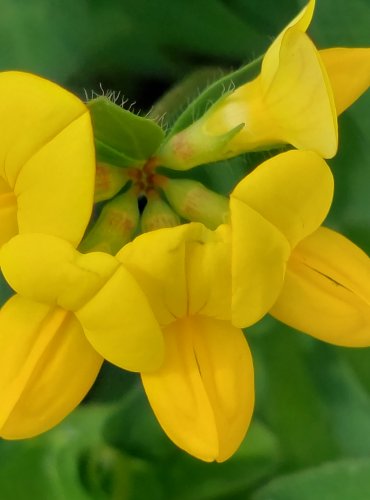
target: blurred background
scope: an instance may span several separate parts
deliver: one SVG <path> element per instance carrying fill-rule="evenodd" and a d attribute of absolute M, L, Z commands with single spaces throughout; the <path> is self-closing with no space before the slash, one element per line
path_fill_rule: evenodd
<path fill-rule="evenodd" d="M 124 372 L 107 363 L 91 391 L 79 409 L 55 429 L 37 438 L 19 442 L 0 441 L 0 500 L 143 500 L 368 500 L 370 496 L 370 349 L 347 349 L 330 346 L 307 337 L 268 317 L 246 332 L 255 360 L 257 395 L 255 417 L 245 440 L 237 454 L 225 464 L 203 464 L 179 450 L 167 439 L 152 415 L 136 375 Z M 0 0 L 0 69 L 30 71 L 55 81 L 84 99 L 111 90 L 119 92 L 128 107 L 143 114 L 149 112 L 158 99 L 174 85 L 195 72 L 201 87 L 223 71 L 234 69 L 263 53 L 277 34 L 305 3 L 296 0 L 44 0 Z M 369 92 L 339 118 L 340 146 L 338 155 L 330 162 L 336 181 L 335 201 L 326 225 L 342 232 L 369 253 L 370 246 L 369 190 L 370 186 L 370 97 Z M 370 3 L 366 0 L 318 0 L 314 19 L 309 32 L 318 47 L 369 45 Z M 244 165 L 253 166 L 259 158 L 251 155 L 231 163 L 211 181 L 205 169 L 194 169 L 194 176 L 216 186 L 221 191 L 227 191 L 240 176 Z"/>

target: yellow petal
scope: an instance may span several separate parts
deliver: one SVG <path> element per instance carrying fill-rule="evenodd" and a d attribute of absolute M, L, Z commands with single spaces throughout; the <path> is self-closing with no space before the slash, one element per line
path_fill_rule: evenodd
<path fill-rule="evenodd" d="M 76 244 L 80 241 L 90 216 L 94 185 L 95 160 L 91 124 L 87 109 L 79 99 L 51 82 L 29 74 L 17 72 L 2 72 L 0 76 L 0 134 L 2 139 L 0 149 L 0 175 L 17 197 L 19 232 L 35 231 L 46 232 L 64 237 Z"/>
<path fill-rule="evenodd" d="M 160 324 L 165 325 L 177 318 L 185 315 L 187 310 L 187 294 L 185 260 L 186 248 L 186 241 L 190 238 L 196 238 L 203 230 L 203 225 L 194 223 L 170 228 L 165 228 L 141 235 L 129 244 L 124 246 L 116 257 L 132 274 L 143 289 Z"/>
<path fill-rule="evenodd" d="M 15 196 L 13 192 L 2 178 L 0 176 L 0 247 L 12 237 L 18 233 L 17 210 L 17 201 Z"/>
<path fill-rule="evenodd" d="M 161 425 L 170 438 L 181 448 L 204 461 L 216 460 L 222 462 L 231 456 L 239 446 L 249 425 L 254 405 L 253 366 L 249 348 L 241 331 L 233 327 L 229 323 L 200 316 L 195 316 L 179 320 L 167 327 L 164 332 L 166 347 L 166 359 L 161 369 L 152 374 L 142 374 L 143 384 L 151 405 Z"/>
<path fill-rule="evenodd" d="M 209 231 L 205 229 L 203 235 L 203 239 L 188 242 L 186 250 L 186 270 L 188 297 L 188 315 L 200 314 L 222 320 L 231 320 L 231 235 L 230 226 L 226 225 L 220 225 L 216 231 Z"/>
<path fill-rule="evenodd" d="M 271 67 L 271 78 L 275 73 L 279 65 L 279 57 L 282 41 L 284 36 L 289 29 L 293 29 L 295 31 L 305 32 L 308 28 L 311 22 L 313 15 L 315 7 L 315 0 L 310 0 L 304 8 L 300 12 L 280 33 L 276 38 L 269 48 L 265 56 L 269 59 L 269 64 Z"/>
<path fill-rule="evenodd" d="M 93 346 L 104 358 L 122 368 L 133 371 L 151 371 L 159 368 L 163 361 L 164 349 L 162 334 L 156 318 L 147 300 L 146 296 L 129 271 L 122 265 L 115 272 L 101 289 L 80 309 L 75 312 L 83 327 L 85 335 Z"/>
<path fill-rule="evenodd" d="M 102 363 L 102 358 L 93 349 L 84 337 L 81 326 L 73 315 L 59 308 L 54 308 L 28 300 L 16 295 L 9 300 L 0 311 L 0 390 L 1 394 L 0 423 L 0 436 L 9 439 L 15 439 L 31 437 L 47 430 L 55 425 L 77 406 L 94 382 Z"/>
<path fill-rule="evenodd" d="M 280 293 L 283 283 L 286 265 L 290 255 L 290 246 L 283 234 L 273 225 L 257 212 L 241 201 L 236 198 L 232 197 L 230 201 L 232 220 L 232 323 L 238 327 L 244 327 L 252 325 L 264 316 L 272 306 Z"/>
<path fill-rule="evenodd" d="M 1 254 L 2 270 L 7 280 L 14 290 L 22 295 L 37 301 L 60 306 L 68 310 L 77 310 L 99 290 L 115 271 L 119 265 L 115 258 L 107 254 L 97 252 L 84 255 L 79 253 L 71 244 L 64 240 L 50 235 L 40 234 L 22 234 L 15 237 L 3 246 Z"/>
<path fill-rule="evenodd" d="M 370 48 L 330 48 L 332 49 L 321 50 L 320 55 L 328 73 L 334 96 L 337 114 L 339 115 L 357 100 L 370 86 Z"/>
<path fill-rule="evenodd" d="M 278 319 L 297 329 L 330 343 L 346 346 L 359 347 L 370 345 L 370 260 L 359 248 L 340 234 L 325 228 L 321 228 L 299 244 L 293 253 L 289 263 L 283 290 L 278 300 L 272 309 L 271 314 Z"/>
<path fill-rule="evenodd" d="M 330 82 L 317 50 L 312 42 L 306 34 L 293 28 L 288 28 L 281 40 L 278 67 L 272 59 L 268 50 L 264 58 L 260 77 L 264 104 L 274 120 L 276 129 L 276 139 L 293 145 L 299 149 L 311 149 L 327 159 L 335 155 L 337 149 L 338 137 L 336 110 Z"/>
<path fill-rule="evenodd" d="M 262 164 L 240 182 L 233 191 L 230 197 L 240 200 L 258 213 L 277 228 L 283 234 L 293 247 L 302 239 L 317 229 L 323 221 L 330 207 L 333 195 L 333 178 L 329 168 L 323 159 L 311 151 L 289 151 L 271 158 Z M 253 234 L 249 234 L 249 238 L 253 238 Z M 231 220 L 233 215 L 231 211 Z"/>

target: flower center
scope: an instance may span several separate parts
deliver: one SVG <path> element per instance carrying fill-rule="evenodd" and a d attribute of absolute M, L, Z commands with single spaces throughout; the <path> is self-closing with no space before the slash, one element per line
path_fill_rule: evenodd
<path fill-rule="evenodd" d="M 166 180 L 166 177 L 157 173 L 156 172 L 157 162 L 155 158 L 150 158 L 142 168 L 133 167 L 128 170 L 128 176 L 132 181 L 138 197 L 143 196 L 147 196 L 153 192 L 158 190 L 163 184 Z"/>

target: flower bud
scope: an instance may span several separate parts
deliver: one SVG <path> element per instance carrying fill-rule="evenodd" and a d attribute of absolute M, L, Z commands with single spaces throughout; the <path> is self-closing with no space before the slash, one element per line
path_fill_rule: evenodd
<path fill-rule="evenodd" d="M 176 134 L 165 143 L 159 151 L 157 157 L 159 164 L 175 170 L 187 170 L 197 165 L 218 161 L 227 156 L 226 153 L 228 144 L 239 131 L 244 127 L 244 123 L 240 123 L 221 133 L 211 134 L 204 128 L 204 119 L 207 115 L 207 113 L 201 119 L 195 122 L 190 126 Z"/>
<path fill-rule="evenodd" d="M 159 197 L 156 193 L 149 196 L 147 200 L 147 204 L 145 207 L 141 217 L 141 226 L 142 232 L 149 232 L 157 229 L 176 226 L 180 224 L 180 218 L 164 200 Z"/>
<path fill-rule="evenodd" d="M 208 189 L 201 183 L 197 181 L 186 179 L 170 179 L 162 188 L 169 202 L 179 215 L 185 219 L 195 222 L 200 222 L 210 229 L 215 229 L 221 224 L 227 222 L 229 211 L 229 203 L 228 198 L 223 196 Z"/>
<path fill-rule="evenodd" d="M 82 242 L 79 249 L 83 252 L 92 251 L 102 251 L 114 255 L 127 243 L 132 240 L 136 231 L 139 220 L 139 211 L 137 202 L 137 198 L 131 190 L 130 190 L 108 202 L 103 208 L 98 218 Z"/>
<path fill-rule="evenodd" d="M 113 166 L 105 163 L 97 163 L 96 166 L 95 185 L 94 196 L 94 202 L 98 202 L 110 199 L 120 191 L 129 179 L 126 168 Z"/>

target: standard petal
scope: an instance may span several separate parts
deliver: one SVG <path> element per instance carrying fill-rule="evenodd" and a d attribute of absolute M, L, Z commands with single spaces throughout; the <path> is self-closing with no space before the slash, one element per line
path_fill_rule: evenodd
<path fill-rule="evenodd" d="M 200 223 L 192 223 L 175 227 L 162 229 L 141 235 L 131 243 L 124 246 L 116 256 L 132 274 L 143 289 L 160 324 L 165 325 L 177 318 L 185 315 L 187 311 L 186 256 L 186 242 L 202 237 L 202 233 L 206 230 Z"/>
<path fill-rule="evenodd" d="M 301 240 L 319 227 L 326 216 L 332 201 L 334 185 L 331 171 L 325 162 L 316 154 L 310 151 L 289 151 L 271 158 L 262 164 L 240 182 L 232 192 L 231 197 L 240 200 L 258 213 L 277 228 L 288 240 L 292 248 Z M 231 220 L 234 215 L 231 211 Z M 249 238 L 254 238 L 251 233 Z"/>
<path fill-rule="evenodd" d="M 166 357 L 162 368 L 153 374 L 142 374 L 143 384 L 153 410 L 166 433 L 180 448 L 205 461 L 224 461 L 235 452 L 242 440 L 248 427 L 252 414 L 254 401 L 253 366 L 249 348 L 241 331 L 233 327 L 229 323 L 200 316 L 193 316 L 178 321 L 165 328 Z"/>
<path fill-rule="evenodd" d="M 104 358 L 122 368 L 133 371 L 151 371 L 159 368 L 163 361 L 164 349 L 162 333 L 157 320 L 144 292 L 129 271 L 122 264 L 93 297 L 82 307 L 75 312 L 83 327 L 85 335 L 93 346 Z"/>
<path fill-rule="evenodd" d="M 0 372 L 0 385 L 1 399 L 0 422 L 1 436 L 8 439 L 17 439 L 31 437 L 49 429 L 58 423 L 76 407 L 93 384 L 102 363 L 102 357 L 95 352 L 84 336 L 81 326 L 72 313 L 28 300 L 17 295 L 9 300 L 0 311 L 0 351 L 1 355 Z"/>
<path fill-rule="evenodd" d="M 338 141 L 337 118 L 333 94 L 326 70 L 314 45 L 307 35 L 293 28 L 289 28 L 283 36 L 279 53 L 279 63 L 276 69 L 267 53 L 263 61 L 260 79 L 265 107 L 273 118 L 276 129 L 276 139 L 293 145 L 297 148 L 313 150 L 323 157 L 330 158 L 334 156 L 337 150 Z"/>
<path fill-rule="evenodd" d="M 297 246 L 289 262 L 283 290 L 271 311 L 273 316 L 295 328 L 327 342 L 344 346 L 361 347 L 370 345 L 370 260 L 359 248 L 340 234 L 325 228 L 320 228 Z"/>
<path fill-rule="evenodd" d="M 321 58 L 326 68 L 330 81 L 334 96 L 337 114 L 339 115 L 355 102 L 370 86 L 370 48 L 332 48 L 320 51 Z"/>
<path fill-rule="evenodd" d="M 287 30 L 292 29 L 295 31 L 305 32 L 308 28 L 311 22 L 313 15 L 315 7 L 315 0 L 310 0 L 304 8 L 300 12 L 280 33 L 271 45 L 265 55 L 264 59 L 268 59 L 268 64 L 270 68 L 270 75 L 265 77 L 269 79 L 270 84 L 276 72 L 279 65 L 280 50 L 283 38 L 287 31 Z"/>
<path fill-rule="evenodd" d="M 282 233 L 272 224 L 252 208 L 238 199 L 231 196 L 230 203 L 232 222 L 232 324 L 240 328 L 252 325 L 264 316 L 272 306 L 277 298 L 283 285 L 286 265 L 290 255 L 290 247 L 289 243 Z"/>
<path fill-rule="evenodd" d="M 92 130 L 87 108 L 79 99 L 55 84 L 30 74 L 17 72 L 2 72 L 0 76 L 0 113 L 1 117 L 0 130 L 1 139 L 0 156 L 0 175 L 17 197 L 19 230 L 23 232 L 28 231 L 40 231 L 65 237 L 75 244 L 80 241 L 90 216 L 93 195 L 95 163 Z"/>

